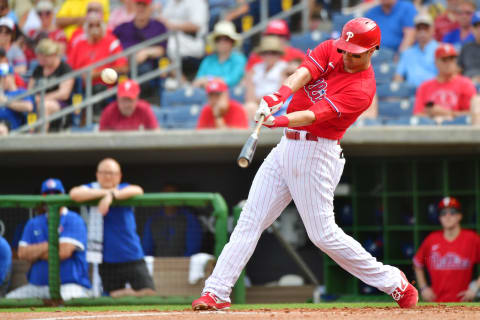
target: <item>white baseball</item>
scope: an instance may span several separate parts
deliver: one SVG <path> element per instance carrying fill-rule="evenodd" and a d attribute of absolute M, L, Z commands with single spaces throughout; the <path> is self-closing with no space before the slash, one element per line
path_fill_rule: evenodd
<path fill-rule="evenodd" d="M 101 80 L 107 84 L 114 84 L 117 80 L 118 76 L 116 71 L 114 69 L 110 68 L 104 68 L 101 73 Z"/>

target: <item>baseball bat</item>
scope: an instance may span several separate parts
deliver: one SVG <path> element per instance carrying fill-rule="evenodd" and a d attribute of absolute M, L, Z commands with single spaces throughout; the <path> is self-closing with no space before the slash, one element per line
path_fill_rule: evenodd
<path fill-rule="evenodd" d="M 265 116 L 263 114 L 259 120 L 254 130 L 245 143 L 237 159 L 238 165 L 242 168 L 247 168 L 250 164 L 253 158 L 256 148 L 260 129 L 264 121 Z"/>

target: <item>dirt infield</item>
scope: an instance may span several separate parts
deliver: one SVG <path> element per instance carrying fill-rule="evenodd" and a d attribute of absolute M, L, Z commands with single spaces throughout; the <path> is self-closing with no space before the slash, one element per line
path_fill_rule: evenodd
<path fill-rule="evenodd" d="M 22 319 L 35 320 L 118 320 L 122 319 L 135 320 L 171 319 L 180 320 L 197 320 L 260 319 L 288 319 L 329 320 L 349 319 L 362 320 L 372 319 L 379 320 L 417 320 L 441 320 L 480 319 L 480 307 L 456 306 L 441 306 L 423 306 L 408 310 L 390 307 L 340 308 L 305 309 L 284 309 L 274 310 L 266 309 L 213 312 L 194 312 L 190 310 L 178 311 L 161 311 L 151 310 L 132 312 L 125 312 L 115 311 L 105 312 L 83 311 L 31 312 L 16 313 L 0 312 L 0 320 L 18 320 Z"/>

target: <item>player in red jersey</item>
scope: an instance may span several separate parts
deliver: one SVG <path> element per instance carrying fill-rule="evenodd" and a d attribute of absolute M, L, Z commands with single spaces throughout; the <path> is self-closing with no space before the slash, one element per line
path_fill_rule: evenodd
<path fill-rule="evenodd" d="M 438 205 L 439 219 L 443 230 L 433 232 L 426 237 L 413 259 L 415 271 L 419 285 L 422 298 L 426 301 L 447 302 L 470 301 L 474 299 L 480 285 L 480 278 L 469 287 L 472 277 L 473 266 L 480 261 L 480 238 L 477 233 L 471 230 L 462 229 L 460 223 L 463 217 L 459 201 L 452 197 L 444 197 Z M 427 282 L 424 269 L 427 268 L 431 281 L 431 287 Z"/>
<path fill-rule="evenodd" d="M 255 117 L 265 116 L 265 125 L 272 127 L 285 127 L 285 133 L 281 141 L 263 162 L 254 179 L 248 198 L 228 244 L 224 247 L 212 274 L 206 281 L 202 296 L 191 304 L 194 310 L 215 310 L 228 308 L 230 304 L 229 296 L 232 288 L 253 252 L 263 230 L 269 227 L 293 198 L 305 226 L 308 235 L 312 242 L 343 268 L 366 283 L 392 296 L 402 308 L 414 307 L 418 300 L 418 292 L 406 279 L 400 269 L 380 263 L 354 239 L 346 234 L 335 223 L 333 204 L 334 190 L 340 179 L 345 162 L 339 142 L 347 128 L 370 106 L 375 93 L 375 79 L 370 57 L 380 45 L 380 30 L 375 22 L 366 18 L 357 18 L 345 23 L 340 39 L 325 41 L 308 53 L 300 67 L 286 79 L 278 92 L 263 97 Z M 275 113 L 292 93 L 295 93 L 284 116 L 274 117 Z"/>

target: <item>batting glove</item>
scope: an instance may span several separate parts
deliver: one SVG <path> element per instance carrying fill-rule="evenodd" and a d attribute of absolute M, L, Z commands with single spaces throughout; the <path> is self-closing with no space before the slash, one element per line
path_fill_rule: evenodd
<path fill-rule="evenodd" d="M 284 116 L 280 116 L 276 117 L 271 114 L 264 119 L 263 125 L 268 128 L 281 127 L 288 127 L 289 121 L 288 117 Z"/>
<path fill-rule="evenodd" d="M 254 119 L 257 123 L 260 119 L 262 115 L 263 116 L 266 118 L 272 113 L 269 107 L 262 101 L 259 106 L 255 114 Z"/>
<path fill-rule="evenodd" d="M 275 113 L 281 108 L 283 104 L 286 100 L 292 93 L 292 90 L 287 86 L 283 85 L 278 91 L 272 94 L 264 96 L 261 101 L 259 105 L 265 104 L 270 108 L 271 112 L 271 113 Z"/>

